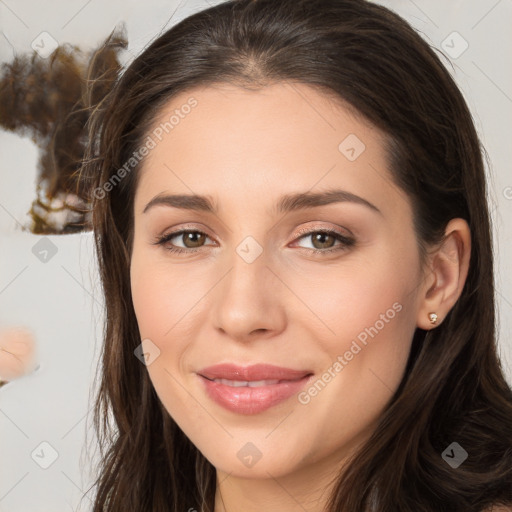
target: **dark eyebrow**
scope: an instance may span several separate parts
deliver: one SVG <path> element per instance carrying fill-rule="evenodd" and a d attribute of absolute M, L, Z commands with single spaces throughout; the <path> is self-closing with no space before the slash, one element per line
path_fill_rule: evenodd
<path fill-rule="evenodd" d="M 321 206 L 341 202 L 350 202 L 362 205 L 382 215 L 382 213 L 376 206 L 365 199 L 350 192 L 338 189 L 334 189 L 315 193 L 310 192 L 286 195 L 281 198 L 276 207 L 277 213 L 282 213 Z"/>
<path fill-rule="evenodd" d="M 339 202 L 350 202 L 362 205 L 382 215 L 382 212 L 374 205 L 365 199 L 361 197 L 344 190 L 335 189 L 322 192 L 313 193 L 311 192 L 290 194 L 281 197 L 275 208 L 275 213 L 283 213 L 321 206 Z M 145 213 L 151 208 L 157 205 L 164 205 L 182 209 L 202 211 L 215 214 L 219 211 L 212 199 L 208 196 L 194 195 L 163 195 L 159 194 L 152 199 L 146 206 L 142 212 Z"/>
<path fill-rule="evenodd" d="M 160 194 L 156 196 L 147 204 L 142 213 L 146 213 L 151 208 L 158 205 L 162 205 L 191 210 L 196 210 L 214 213 L 216 213 L 217 209 L 209 197 L 197 195 L 164 195 Z"/>

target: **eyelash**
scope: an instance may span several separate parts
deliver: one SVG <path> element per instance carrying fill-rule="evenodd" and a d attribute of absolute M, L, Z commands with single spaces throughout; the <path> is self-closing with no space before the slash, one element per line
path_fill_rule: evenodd
<path fill-rule="evenodd" d="M 300 235 L 296 240 L 303 238 L 309 235 L 320 233 L 332 235 L 342 243 L 334 247 L 322 250 L 320 249 L 312 249 L 302 248 L 322 256 L 347 249 L 355 244 L 355 239 L 343 235 L 337 231 L 325 229 L 317 229 L 315 230 L 304 230 L 297 233 Z M 179 235 L 186 233 L 198 233 L 207 237 L 209 236 L 200 230 L 190 229 L 185 229 L 183 230 L 175 231 L 157 238 L 153 245 L 160 245 L 164 246 L 169 240 Z M 193 249 L 185 249 L 173 246 L 163 248 L 172 253 L 194 253 L 202 249 L 201 248 Z"/>

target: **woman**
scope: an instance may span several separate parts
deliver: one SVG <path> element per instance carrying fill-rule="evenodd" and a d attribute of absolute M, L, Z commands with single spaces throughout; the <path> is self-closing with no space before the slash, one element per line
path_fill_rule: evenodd
<path fill-rule="evenodd" d="M 297 510 L 320 511 L 479 511 L 512 507 L 512 392 L 503 375 L 496 352 L 492 248 L 484 169 L 479 141 L 463 96 L 433 51 L 405 21 L 384 7 L 357 0 L 242 0 L 222 3 L 185 19 L 154 41 L 128 68 L 92 118 L 90 150 L 81 174 L 92 190 L 94 231 L 107 310 L 103 365 L 94 418 L 103 449 L 94 510 L 181 511 Z"/>

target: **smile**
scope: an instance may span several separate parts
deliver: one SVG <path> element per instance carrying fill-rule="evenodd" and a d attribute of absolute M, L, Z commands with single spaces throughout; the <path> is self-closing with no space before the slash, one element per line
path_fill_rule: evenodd
<path fill-rule="evenodd" d="M 294 370 L 263 364 L 247 367 L 231 364 L 222 364 L 201 370 L 197 375 L 202 382 L 206 396 L 217 404 L 232 412 L 247 415 L 260 413 L 285 401 L 302 390 L 313 375 L 311 371 Z"/>

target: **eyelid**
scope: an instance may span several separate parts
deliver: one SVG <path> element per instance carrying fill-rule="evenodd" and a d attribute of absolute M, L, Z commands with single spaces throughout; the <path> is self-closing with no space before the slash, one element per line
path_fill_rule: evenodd
<path fill-rule="evenodd" d="M 302 239 L 317 233 L 323 233 L 334 237 L 339 243 L 330 248 L 323 249 L 319 249 L 299 247 L 300 249 L 323 256 L 327 256 L 341 252 L 342 252 L 356 245 L 357 241 L 355 236 L 350 233 L 350 235 L 345 234 L 338 228 L 319 226 L 310 226 L 310 227 L 299 230 L 294 239 L 293 243 L 296 243 Z"/>
<path fill-rule="evenodd" d="M 170 228 L 169 230 L 165 230 L 162 235 L 160 235 L 156 238 L 161 238 L 169 236 L 175 236 L 184 232 L 197 232 L 205 235 L 212 239 L 216 239 L 209 234 L 207 229 L 202 227 L 198 227 L 198 225 L 190 225 L 184 224 L 186 225 L 180 225 L 175 228 Z"/>
<path fill-rule="evenodd" d="M 156 236 L 154 242 L 153 240 L 152 245 L 161 245 L 165 248 L 164 244 L 168 243 L 169 239 L 173 238 L 177 236 L 181 235 L 186 232 L 190 232 L 199 233 L 215 241 L 215 238 L 208 234 L 207 230 L 202 228 L 198 228 L 197 225 L 182 225 L 177 228 L 167 232 L 167 230 L 161 235 Z M 190 248 L 176 247 L 174 250 L 177 252 L 190 253 L 194 253 L 202 250 L 206 246 L 204 246 L 194 249 Z"/>
<path fill-rule="evenodd" d="M 351 234 L 345 234 L 338 228 L 315 225 L 302 228 L 294 234 L 292 243 L 315 233 L 324 233 L 337 235 L 340 243 L 332 248 L 323 249 L 314 249 L 298 247 L 310 252 L 319 253 L 327 255 L 331 252 L 336 252 L 342 246 L 351 246 L 356 243 L 356 239 L 349 229 L 345 229 Z M 213 240 L 217 243 L 215 238 L 209 235 L 206 230 L 200 229 L 193 225 L 183 225 L 174 230 L 157 237 L 153 245 L 161 245 L 165 248 L 165 243 L 169 242 L 169 240 L 186 232 L 190 232 L 199 233 Z M 186 254 L 193 254 L 202 251 L 206 246 L 201 246 L 197 248 L 174 247 L 165 249 L 172 252 Z"/>
<path fill-rule="evenodd" d="M 308 234 L 314 232 L 322 231 L 327 232 L 334 232 L 343 237 L 348 238 L 355 238 L 354 234 L 349 230 L 347 228 L 343 228 L 347 233 L 342 232 L 341 228 L 337 227 L 321 225 L 311 225 L 304 228 L 299 229 L 299 231 L 295 233 L 296 238 L 304 234 Z"/>
<path fill-rule="evenodd" d="M 340 228 L 336 227 L 321 225 L 312 225 L 299 229 L 294 235 L 294 240 L 304 234 L 309 234 L 313 232 L 320 231 L 333 231 L 342 236 L 349 238 L 355 238 L 354 234 L 347 228 L 343 228 L 347 233 L 343 233 Z M 197 225 L 182 225 L 177 229 L 161 235 L 157 238 L 162 238 L 170 235 L 174 235 L 181 234 L 182 231 L 192 231 L 199 232 L 206 235 L 212 239 L 216 238 L 210 235 L 204 228 L 198 228 Z"/>

